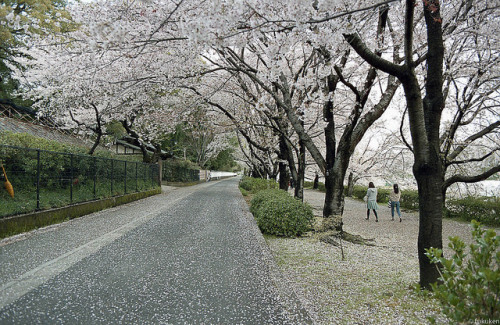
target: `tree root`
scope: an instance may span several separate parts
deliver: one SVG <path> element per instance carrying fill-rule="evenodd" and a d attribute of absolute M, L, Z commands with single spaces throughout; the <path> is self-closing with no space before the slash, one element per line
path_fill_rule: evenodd
<path fill-rule="evenodd" d="M 350 242 L 356 244 L 370 246 L 375 246 L 374 239 L 368 239 L 364 238 L 359 235 L 350 234 L 344 231 L 340 232 L 332 230 L 329 231 L 316 233 L 315 236 L 321 241 L 328 244 L 338 247 L 340 246 L 340 239 L 344 241 Z"/>

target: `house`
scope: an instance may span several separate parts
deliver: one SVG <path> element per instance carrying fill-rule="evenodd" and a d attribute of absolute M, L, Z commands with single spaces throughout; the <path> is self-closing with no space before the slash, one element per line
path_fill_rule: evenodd
<path fill-rule="evenodd" d="M 143 155 L 137 139 L 130 136 L 124 136 L 123 138 L 117 139 L 113 145 L 113 150 L 116 154 L 123 155 Z M 173 154 L 163 150 L 161 150 L 161 159 L 173 158 Z M 153 154 L 155 150 L 154 146 L 149 143 L 145 144 L 146 149 L 149 154 Z"/>

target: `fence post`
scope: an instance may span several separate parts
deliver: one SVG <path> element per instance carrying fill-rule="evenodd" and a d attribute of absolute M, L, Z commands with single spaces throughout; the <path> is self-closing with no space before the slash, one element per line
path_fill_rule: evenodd
<path fill-rule="evenodd" d="M 74 202 L 73 201 L 73 154 L 70 154 L 70 203 Z"/>
<path fill-rule="evenodd" d="M 158 184 L 161 186 L 163 174 L 163 169 L 162 171 L 163 163 L 161 157 L 158 161 Z"/>
<path fill-rule="evenodd" d="M 127 161 L 125 161 L 124 166 L 124 194 L 127 194 Z"/>
<path fill-rule="evenodd" d="M 93 174 L 94 178 L 94 184 L 93 191 L 94 199 L 96 199 L 96 186 L 97 170 L 97 159 L 98 158 L 94 157 L 94 176 Z"/>
<path fill-rule="evenodd" d="M 111 196 L 113 196 L 113 175 L 114 165 L 114 161 L 112 158 L 111 163 Z"/>
<path fill-rule="evenodd" d="M 37 152 L 37 167 L 36 186 L 36 197 L 37 195 L 36 202 L 36 209 L 39 210 L 40 210 L 40 149 L 38 149 Z"/>
<path fill-rule="evenodd" d="M 136 192 L 138 192 L 138 162 L 136 162 L 135 165 L 136 165 L 135 172 L 136 188 Z"/>

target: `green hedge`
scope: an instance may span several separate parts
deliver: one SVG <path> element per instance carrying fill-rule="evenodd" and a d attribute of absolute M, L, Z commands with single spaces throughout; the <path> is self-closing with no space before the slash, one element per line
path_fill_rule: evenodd
<path fill-rule="evenodd" d="M 473 197 L 468 197 L 461 199 L 450 199 L 446 201 L 446 207 L 444 213 L 444 217 L 455 218 L 467 221 L 477 220 L 483 224 L 491 226 L 500 226 L 500 201 L 498 198 L 486 197 L 481 197 L 477 198 Z M 401 208 L 412 210 L 419 210 L 418 195 L 418 191 L 408 190 L 403 190 L 401 193 Z M 378 189 L 377 202 L 382 203 L 388 202 L 390 190 L 386 189 Z M 355 186 L 353 192 L 353 197 L 361 199 L 366 195 L 367 187 Z"/>
<path fill-rule="evenodd" d="M 401 208 L 412 210 L 418 210 L 418 192 L 411 190 L 401 190 L 401 198 L 400 200 L 401 204 Z M 388 189 L 381 189 L 379 188 L 377 192 L 377 202 L 382 203 L 387 203 L 389 200 L 389 196 L 392 190 Z M 354 186 L 353 193 L 353 198 L 363 199 L 367 192 L 367 187 L 359 186 Z"/>
<path fill-rule="evenodd" d="M 314 217 L 312 209 L 310 206 L 291 196 L 285 191 L 277 189 L 270 189 L 259 191 L 252 200 L 250 209 L 257 221 L 259 227 L 263 233 L 268 234 L 287 237 L 293 237 L 300 236 L 304 233 L 312 229 L 312 224 Z"/>
<path fill-rule="evenodd" d="M 262 190 L 269 189 L 277 189 L 280 185 L 273 180 L 269 180 L 244 176 L 240 182 L 239 187 L 242 188 L 248 192 L 252 194 L 254 194 Z"/>
<path fill-rule="evenodd" d="M 162 165 L 162 180 L 169 182 L 179 182 L 181 183 L 196 182 L 200 181 L 200 167 L 197 165 L 187 160 L 170 159 L 165 161 Z"/>
<path fill-rule="evenodd" d="M 401 203 L 401 207 L 406 209 L 413 210 L 418 210 L 419 208 L 419 204 L 418 191 L 414 191 L 413 190 L 409 191 L 402 191 L 401 194 L 401 200 L 400 198 Z"/>
<path fill-rule="evenodd" d="M 498 198 L 486 197 L 468 197 L 461 199 L 449 199 L 446 203 L 445 216 L 452 218 L 457 218 L 468 221 L 476 220 L 485 225 L 496 226 L 500 226 L 500 201 Z"/>

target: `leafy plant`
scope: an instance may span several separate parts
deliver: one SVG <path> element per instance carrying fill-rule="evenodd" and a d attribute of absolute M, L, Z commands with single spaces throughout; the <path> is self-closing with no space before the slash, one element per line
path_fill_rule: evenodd
<path fill-rule="evenodd" d="M 500 243 L 500 237 L 492 229 L 484 230 L 480 227 L 480 223 L 473 219 L 472 224 L 473 242 L 470 246 L 469 257 L 465 252 L 465 243 L 457 237 L 451 237 L 449 246 L 454 252 L 451 258 L 447 259 L 442 256 L 442 250 L 435 248 L 428 249 L 426 254 L 432 262 L 441 267 L 440 271 L 442 283 L 435 283 L 431 285 L 434 295 L 441 304 L 445 315 L 451 320 L 458 323 L 469 322 L 473 320 L 500 320 L 500 253 L 499 249 Z"/>
<path fill-rule="evenodd" d="M 446 205 L 446 216 L 448 217 L 457 218 L 468 221 L 475 219 L 483 224 L 495 226 L 500 226 L 500 199 L 489 197 L 468 197 L 460 199 L 455 199 L 447 200 Z"/>
<path fill-rule="evenodd" d="M 251 201 L 251 210 L 255 217 L 258 225 L 263 233 L 280 236 L 291 237 L 300 236 L 311 229 L 314 216 L 310 206 L 291 196 L 285 191 L 276 189 L 269 189 L 258 192 Z"/>
<path fill-rule="evenodd" d="M 257 178 L 248 177 L 244 176 L 240 182 L 239 186 L 247 191 L 252 194 L 254 194 L 260 191 L 268 189 L 274 189 L 278 188 L 278 184 L 273 180 L 269 180 Z"/>

